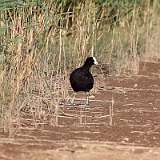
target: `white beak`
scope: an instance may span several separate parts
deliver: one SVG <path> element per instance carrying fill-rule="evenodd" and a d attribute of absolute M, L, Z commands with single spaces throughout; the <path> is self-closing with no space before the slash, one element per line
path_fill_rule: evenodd
<path fill-rule="evenodd" d="M 96 65 L 98 65 L 98 63 L 95 57 L 93 57 L 94 63 Z"/>

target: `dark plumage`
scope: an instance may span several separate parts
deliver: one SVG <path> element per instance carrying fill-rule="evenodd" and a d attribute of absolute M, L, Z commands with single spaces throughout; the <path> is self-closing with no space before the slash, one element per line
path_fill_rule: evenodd
<path fill-rule="evenodd" d="M 88 57 L 84 63 L 81 67 L 74 70 L 70 75 L 70 82 L 71 86 L 75 93 L 76 92 L 83 91 L 87 93 L 93 88 L 94 83 L 94 79 L 91 73 L 90 74 L 90 69 L 92 65 L 97 64 L 98 64 L 95 58 L 96 57 Z M 87 95 L 87 105 L 88 103 L 88 93 Z"/>

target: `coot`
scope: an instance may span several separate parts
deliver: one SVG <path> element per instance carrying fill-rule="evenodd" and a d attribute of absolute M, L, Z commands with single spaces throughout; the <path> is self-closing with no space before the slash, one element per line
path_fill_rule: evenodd
<path fill-rule="evenodd" d="M 74 93 L 81 91 L 85 92 L 87 96 L 86 103 L 87 106 L 89 103 L 89 93 L 88 95 L 89 91 L 93 88 L 94 83 L 94 79 L 90 71 L 90 69 L 92 65 L 96 65 L 98 64 L 96 58 L 94 57 L 88 57 L 85 61 L 83 65 L 79 68 L 75 69 L 70 75 L 70 82 L 71 86 L 74 91 Z"/>

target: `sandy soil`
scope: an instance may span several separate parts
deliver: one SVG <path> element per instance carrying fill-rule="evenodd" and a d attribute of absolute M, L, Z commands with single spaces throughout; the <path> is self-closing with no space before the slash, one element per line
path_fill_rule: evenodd
<path fill-rule="evenodd" d="M 12 139 L 8 139 L 6 134 L 0 134 L 0 159 L 16 159 L 53 160 L 63 159 L 70 160 L 77 160 L 81 159 L 86 160 L 94 159 L 117 160 L 160 160 L 160 106 L 159 108 L 160 101 L 160 63 L 140 62 L 140 70 L 138 75 L 130 76 L 106 76 L 104 82 L 97 85 L 97 91 L 94 99 L 91 99 L 90 106 L 84 107 L 84 105 L 78 105 L 81 101 L 76 101 L 77 105 L 73 106 L 61 105 L 61 113 L 58 119 L 58 126 L 53 125 L 55 118 L 49 115 L 47 118 L 43 119 L 43 124 L 40 120 L 36 130 L 32 123 L 29 119 L 22 118 L 23 125 L 16 131 L 15 135 Z M 97 75 L 97 82 L 100 82 L 101 78 Z M 113 106 L 113 114 L 111 117 L 111 109 Z M 85 95 L 81 94 L 80 97 Z"/>

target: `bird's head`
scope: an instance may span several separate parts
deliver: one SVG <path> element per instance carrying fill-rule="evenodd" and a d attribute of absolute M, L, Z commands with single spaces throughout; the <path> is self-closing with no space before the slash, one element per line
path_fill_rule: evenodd
<path fill-rule="evenodd" d="M 95 57 L 87 57 L 86 61 L 85 61 L 84 65 L 87 66 L 97 65 L 98 63 Z"/>

